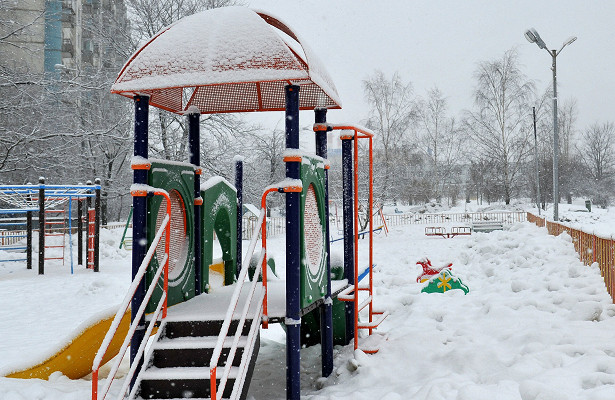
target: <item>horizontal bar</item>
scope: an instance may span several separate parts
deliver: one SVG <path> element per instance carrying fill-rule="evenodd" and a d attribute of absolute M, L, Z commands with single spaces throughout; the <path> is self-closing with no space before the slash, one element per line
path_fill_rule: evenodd
<path fill-rule="evenodd" d="M 90 190 L 101 189 L 101 185 L 50 185 L 41 184 L 37 185 L 0 185 L 0 191 L 5 190 L 37 190 L 41 188 L 52 190 L 71 190 L 69 189 L 78 190 Z"/>
<path fill-rule="evenodd" d="M 359 311 L 363 310 L 365 307 L 371 303 L 373 298 L 371 297 L 373 296 L 369 295 L 368 298 L 359 305 L 358 310 Z"/>
<path fill-rule="evenodd" d="M 380 317 L 376 320 L 368 323 L 358 324 L 357 328 L 362 329 L 372 329 L 378 327 L 384 320 L 389 314 L 389 313 L 390 312 L 386 311 L 382 313 L 372 313 L 376 315 L 380 314 Z"/>

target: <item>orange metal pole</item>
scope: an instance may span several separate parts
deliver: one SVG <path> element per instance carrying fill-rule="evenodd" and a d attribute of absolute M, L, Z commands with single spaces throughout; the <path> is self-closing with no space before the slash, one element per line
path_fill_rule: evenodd
<path fill-rule="evenodd" d="M 92 388 L 92 400 L 97 400 L 98 379 L 98 374 L 99 370 L 97 369 L 93 371 L 92 372 L 92 383 L 93 381 Z"/>
<path fill-rule="evenodd" d="M 373 167 L 372 146 L 373 142 L 372 137 L 369 137 L 369 201 L 369 231 L 370 229 L 369 237 L 369 296 L 372 296 L 373 292 L 373 218 L 371 217 L 373 209 Z M 373 297 L 369 304 L 369 320 L 370 324 L 373 322 Z M 373 330 L 370 326 L 369 331 L 369 335 L 373 334 L 372 333 Z"/>
<path fill-rule="evenodd" d="M 265 291 L 263 302 L 263 314 L 266 318 L 263 319 L 262 324 L 263 329 L 268 329 L 268 307 L 267 264 L 267 256 L 266 243 L 267 235 L 266 214 L 262 223 L 261 229 L 262 247 L 265 251 L 264 258 L 262 264 L 262 280 Z M 266 198 L 269 193 L 274 192 L 279 190 L 276 188 L 270 188 L 263 193 L 261 200 L 261 208 L 265 210 L 265 214 L 266 212 Z M 252 278 L 257 280 L 257 277 Z M 255 274 L 257 273 L 255 270 Z"/>
<path fill-rule="evenodd" d="M 210 370 L 210 399 L 213 400 L 217 400 L 216 373 L 217 365 Z"/>

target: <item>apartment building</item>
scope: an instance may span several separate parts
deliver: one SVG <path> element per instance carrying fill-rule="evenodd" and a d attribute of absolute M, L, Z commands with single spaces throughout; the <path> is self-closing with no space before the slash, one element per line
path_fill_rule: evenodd
<path fill-rule="evenodd" d="M 38 74 L 42 73 L 53 74 L 60 70 L 83 70 L 116 67 L 123 64 L 123 60 L 119 60 L 112 42 L 117 35 L 117 30 L 125 30 L 128 25 L 125 6 L 123 0 L 0 0 L 0 37 L 6 37 L 0 44 L 0 62 L 9 68 Z"/>

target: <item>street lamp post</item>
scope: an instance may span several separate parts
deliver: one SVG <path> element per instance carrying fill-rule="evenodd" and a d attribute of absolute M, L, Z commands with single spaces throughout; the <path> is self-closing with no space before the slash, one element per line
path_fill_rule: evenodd
<path fill-rule="evenodd" d="M 549 50 L 544 42 L 534 28 L 530 28 L 525 33 L 526 39 L 531 43 L 536 43 L 539 48 L 544 49 L 549 53 L 552 58 L 553 86 L 553 188 L 554 220 L 558 221 L 559 185 L 559 176 L 558 172 L 559 158 L 559 136 L 558 127 L 557 94 L 557 84 L 556 61 L 556 57 L 563 49 L 563 48 L 572 43 L 578 38 L 576 37 L 571 37 L 565 42 L 563 44 L 559 50 Z"/>

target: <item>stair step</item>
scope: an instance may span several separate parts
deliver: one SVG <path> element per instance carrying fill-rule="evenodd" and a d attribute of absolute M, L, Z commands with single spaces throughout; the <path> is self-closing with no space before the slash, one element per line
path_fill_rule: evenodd
<path fill-rule="evenodd" d="M 210 396 L 210 369 L 206 367 L 174 368 L 159 368 L 151 367 L 145 371 L 141 375 L 140 391 L 139 396 L 145 399 L 161 398 L 162 399 L 185 398 L 206 398 Z M 231 367 L 229 377 L 222 396 L 227 398 L 231 395 L 238 372 L 238 367 Z M 218 383 L 223 372 L 223 369 L 218 369 L 217 374 Z"/>
<path fill-rule="evenodd" d="M 185 398 L 148 398 L 148 400 L 184 400 L 187 398 L 183 397 Z M 200 398 L 196 398 L 192 397 L 191 400 L 211 400 L 211 398 L 210 397 Z M 144 399 L 141 397 L 139 397 L 139 399 Z"/>
<path fill-rule="evenodd" d="M 165 338 L 153 344 L 153 366 L 160 368 L 185 367 L 209 367 L 215 346 L 217 341 L 217 337 L 181 337 L 172 339 Z M 228 361 L 228 357 L 233 338 L 226 338 L 218 363 L 219 366 L 224 366 Z M 233 365 L 239 367 L 244 348 L 247 342 L 247 337 L 241 337 L 233 359 Z"/>
<path fill-rule="evenodd" d="M 148 398 L 148 400 L 184 400 L 187 398 L 183 397 L 185 398 Z M 192 397 L 191 400 L 211 400 L 211 398 L 209 397 L 200 398 L 196 398 Z M 139 399 L 143 399 L 145 398 L 139 397 L 137 398 Z"/>
<path fill-rule="evenodd" d="M 141 377 L 143 381 L 148 380 L 202 380 L 204 379 L 209 380 L 210 376 L 210 367 L 189 367 L 167 368 L 160 368 L 152 367 L 142 372 Z M 233 379 L 237 376 L 238 368 L 232 366 L 229 375 L 229 379 Z M 218 368 L 218 375 L 222 374 L 222 369 Z"/>
<path fill-rule="evenodd" d="M 190 337 L 202 337 L 215 336 L 217 337 L 220 332 L 223 322 L 218 320 L 200 321 L 180 321 L 167 319 L 167 325 L 163 336 L 167 338 Z M 238 325 L 238 320 L 233 320 L 230 325 L 228 335 L 230 336 L 234 335 Z M 247 320 L 244 325 L 242 332 L 242 335 L 248 335 L 250 328 L 251 320 Z"/>
<path fill-rule="evenodd" d="M 185 349 L 214 348 L 217 343 L 218 337 L 216 336 L 195 336 L 197 337 L 185 336 L 187 337 L 167 338 L 169 337 L 162 338 L 157 342 L 153 344 L 155 349 Z M 247 340 L 246 335 L 239 338 L 238 347 L 245 347 Z M 226 337 L 223 347 L 229 347 L 232 345 L 233 337 Z"/>

